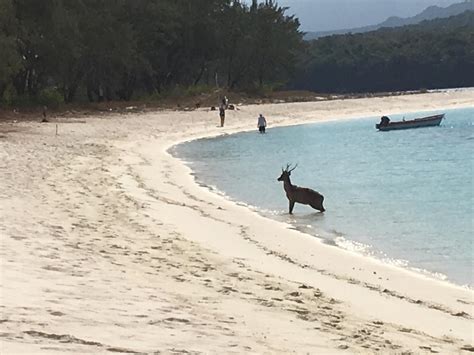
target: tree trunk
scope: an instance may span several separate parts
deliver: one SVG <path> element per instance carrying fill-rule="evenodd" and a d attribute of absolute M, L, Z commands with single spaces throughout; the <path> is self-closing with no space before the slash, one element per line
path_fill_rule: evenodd
<path fill-rule="evenodd" d="M 90 85 L 87 85 L 87 95 L 90 102 L 94 102 L 94 97 L 93 90 Z"/>
<path fill-rule="evenodd" d="M 194 82 L 194 85 L 197 85 L 201 79 L 204 73 L 207 68 L 206 67 L 204 63 L 201 67 L 200 71 L 197 77 Z"/>

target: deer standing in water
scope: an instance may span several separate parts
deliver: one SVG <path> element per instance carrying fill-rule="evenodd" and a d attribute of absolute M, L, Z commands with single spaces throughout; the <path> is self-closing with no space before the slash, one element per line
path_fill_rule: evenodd
<path fill-rule="evenodd" d="M 296 202 L 307 205 L 309 205 L 313 208 L 320 211 L 320 212 L 324 212 L 325 210 L 323 206 L 324 197 L 318 192 L 308 188 L 299 187 L 291 184 L 290 176 L 292 171 L 296 169 L 297 165 L 290 169 L 290 164 L 287 164 L 286 169 L 282 169 L 282 175 L 276 180 L 284 182 L 284 188 L 287 197 L 289 201 L 289 213 L 292 214 L 293 209 Z"/>

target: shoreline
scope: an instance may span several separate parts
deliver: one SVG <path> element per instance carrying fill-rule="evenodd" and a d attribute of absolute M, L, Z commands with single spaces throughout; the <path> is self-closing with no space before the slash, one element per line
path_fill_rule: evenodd
<path fill-rule="evenodd" d="M 193 138 L 171 145 L 166 149 L 166 153 L 190 169 L 190 174 L 195 184 L 204 189 L 234 204 L 245 207 L 262 217 L 284 224 L 287 228 L 291 228 L 314 238 L 320 243 L 335 247 L 364 258 L 368 258 L 396 268 L 402 270 L 406 270 L 422 277 L 450 285 L 451 286 L 474 291 L 474 285 L 458 283 L 450 279 L 448 275 L 440 272 L 424 269 L 413 265 L 409 260 L 403 259 L 395 259 L 386 254 L 384 250 L 375 249 L 371 246 L 348 239 L 344 235 L 343 237 L 347 242 L 354 246 L 359 244 L 368 249 L 368 251 L 352 250 L 345 247 L 339 244 L 335 241 L 331 243 L 323 237 L 318 235 L 318 230 L 314 230 L 313 233 L 307 232 L 299 229 L 297 225 L 290 222 L 284 222 L 270 216 L 263 210 L 257 206 L 248 205 L 245 201 L 234 199 L 225 192 L 214 186 L 209 185 L 203 180 L 199 180 L 195 172 L 190 165 L 191 161 L 185 161 L 177 155 L 179 153 L 173 154 L 172 152 L 178 145 L 190 143 L 196 140 L 217 138 L 223 135 L 225 136 L 254 131 L 254 129 L 248 130 L 245 129 L 234 132 L 202 137 Z M 271 128 L 282 128 L 290 126 L 295 126 L 313 124 L 318 124 L 333 121 L 338 121 L 361 120 L 371 118 L 369 117 L 349 117 L 342 119 L 337 119 L 319 120 L 311 121 L 289 125 L 283 124 Z M 474 103 L 473 105 L 445 108 L 438 108 L 446 111 L 470 108 L 474 108 Z M 397 115 L 403 114 L 424 113 L 432 112 L 432 110 L 408 112 L 394 113 Z M 447 92 L 445 91 L 432 91 L 435 92 Z M 373 256 L 371 252 L 378 254 Z M 450 91 L 457 91 L 457 89 L 453 89 Z"/>
<path fill-rule="evenodd" d="M 197 184 L 190 169 L 168 152 L 173 145 L 193 139 L 253 130 L 259 110 L 265 112 L 273 127 L 352 117 L 364 117 L 389 112 L 438 109 L 441 101 L 451 108 L 474 105 L 473 92 L 453 92 L 325 102 L 243 106 L 228 115 L 225 129 L 218 128 L 218 114 L 203 109 L 189 112 L 166 111 L 104 118 L 92 117 L 53 121 L 49 124 L 33 122 L 3 123 L 2 150 L 0 221 L 2 268 L 2 298 L 3 316 L 0 323 L 3 350 L 6 354 L 22 352 L 51 353 L 112 351 L 142 353 L 184 351 L 198 353 L 285 353 L 292 352 L 346 353 L 415 352 L 468 353 L 472 348 L 473 291 L 434 280 L 326 245 L 280 222 L 269 219 L 213 193 Z M 55 122 L 59 127 L 59 134 L 55 135 Z"/>
<path fill-rule="evenodd" d="M 394 267 L 410 271 L 418 275 L 454 286 L 469 290 L 474 290 L 473 286 L 468 283 L 464 284 L 451 280 L 449 276 L 443 273 L 426 269 L 413 265 L 413 263 L 405 259 L 395 259 L 386 254 L 384 250 L 376 249 L 370 245 L 361 243 L 348 239 L 344 236 L 344 240 L 353 246 L 362 245 L 364 249 L 368 248 L 368 250 L 354 250 L 347 248 L 335 241 L 330 240 L 318 235 L 318 230 L 308 231 L 298 228 L 298 224 L 287 222 L 288 226 L 313 237 L 321 243 L 336 247 L 361 256 L 373 259 Z M 172 145 L 166 150 L 170 155 L 191 169 L 194 182 L 201 187 L 225 199 L 238 205 L 243 206 L 263 217 L 284 223 L 273 217 L 257 206 L 248 205 L 245 201 L 235 199 L 216 187 L 208 184 L 203 180 L 199 180 L 191 165 L 193 161 L 185 161 L 179 157 L 178 153 L 172 151 L 179 145 L 186 144 L 195 140 L 218 138 L 220 135 L 217 136 L 201 137 Z M 298 123 L 294 125 L 320 124 L 329 121 L 324 120 L 319 120 L 302 123 Z M 445 109 L 444 112 L 471 107 L 472 106 L 462 106 L 460 107 Z M 344 120 L 368 119 L 370 117 L 357 117 L 355 118 L 348 118 Z M 412 115 L 419 112 L 402 112 L 405 114 Z M 247 130 L 234 132 L 230 134 L 237 134 L 246 132 Z M 277 127 L 279 128 L 286 127 L 285 124 Z M 430 110 L 421 112 L 422 113 L 432 111 Z"/>
<path fill-rule="evenodd" d="M 456 283 L 455 281 L 450 280 L 448 276 L 443 273 L 428 270 L 411 265 L 410 260 L 390 258 L 387 254 L 384 259 L 382 256 L 373 255 L 364 251 L 354 250 L 345 247 L 335 242 L 333 242 L 317 234 L 313 234 L 298 228 L 298 226 L 288 222 L 280 221 L 270 216 L 256 206 L 250 205 L 243 201 L 237 200 L 232 198 L 222 191 L 213 186 L 207 185 L 196 180 L 195 183 L 200 187 L 207 190 L 211 193 L 215 194 L 230 202 L 248 209 L 252 212 L 264 218 L 272 220 L 282 224 L 288 229 L 293 229 L 301 233 L 309 236 L 313 238 L 318 242 L 328 246 L 337 248 L 346 252 L 354 254 L 363 258 L 367 258 L 395 268 L 401 270 L 409 271 L 415 275 L 426 278 L 429 280 L 437 281 L 450 286 L 468 290 L 474 292 L 474 285 Z M 359 244 L 373 252 L 379 254 L 385 254 L 385 251 L 373 248 L 372 246 L 350 240 L 343 237 L 350 245 Z M 194 178 L 194 169 L 192 174 Z"/>

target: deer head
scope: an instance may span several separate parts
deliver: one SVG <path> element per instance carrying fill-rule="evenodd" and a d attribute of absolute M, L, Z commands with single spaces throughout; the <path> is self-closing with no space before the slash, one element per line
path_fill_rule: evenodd
<path fill-rule="evenodd" d="M 287 165 L 285 169 L 282 168 L 282 172 L 281 176 L 276 180 L 279 181 L 283 181 L 288 180 L 290 176 L 292 171 L 296 169 L 297 165 L 297 163 L 292 169 L 290 164 L 287 164 Z"/>

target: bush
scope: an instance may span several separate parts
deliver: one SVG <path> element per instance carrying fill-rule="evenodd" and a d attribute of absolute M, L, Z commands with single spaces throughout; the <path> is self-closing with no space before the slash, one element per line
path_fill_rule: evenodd
<path fill-rule="evenodd" d="M 198 96 L 203 94 L 207 94 L 216 91 L 214 87 L 206 85 L 195 85 L 187 86 L 179 85 L 175 85 L 164 92 L 163 96 L 168 97 L 193 97 Z"/>
<path fill-rule="evenodd" d="M 5 106 L 8 107 L 12 107 L 15 103 L 17 100 L 17 94 L 15 90 L 12 85 L 9 85 L 5 90 L 2 97 L 0 97 L 0 103 Z"/>
<path fill-rule="evenodd" d="M 203 94 L 209 93 L 214 91 L 216 89 L 212 86 L 206 85 L 194 85 L 187 87 L 184 92 L 185 95 L 188 96 L 197 96 Z"/>
<path fill-rule="evenodd" d="M 158 92 L 159 91 L 156 91 L 152 93 L 139 93 L 135 95 L 134 94 L 134 99 L 138 100 L 136 101 L 153 102 L 158 102 L 162 100 L 163 98 L 163 94 Z"/>
<path fill-rule="evenodd" d="M 38 103 L 42 105 L 46 106 L 50 108 L 57 108 L 62 105 L 64 104 L 64 98 L 62 94 L 56 89 L 54 88 L 49 88 L 42 90 L 38 96 Z"/>
<path fill-rule="evenodd" d="M 3 97 L 0 97 L 0 103 L 7 107 L 32 107 L 40 105 L 42 106 L 46 106 L 50 108 L 57 108 L 64 104 L 64 100 L 63 96 L 57 89 L 51 88 L 45 89 L 40 92 L 38 96 L 22 95 L 18 95 L 15 89 L 10 84 L 3 93 Z"/>

